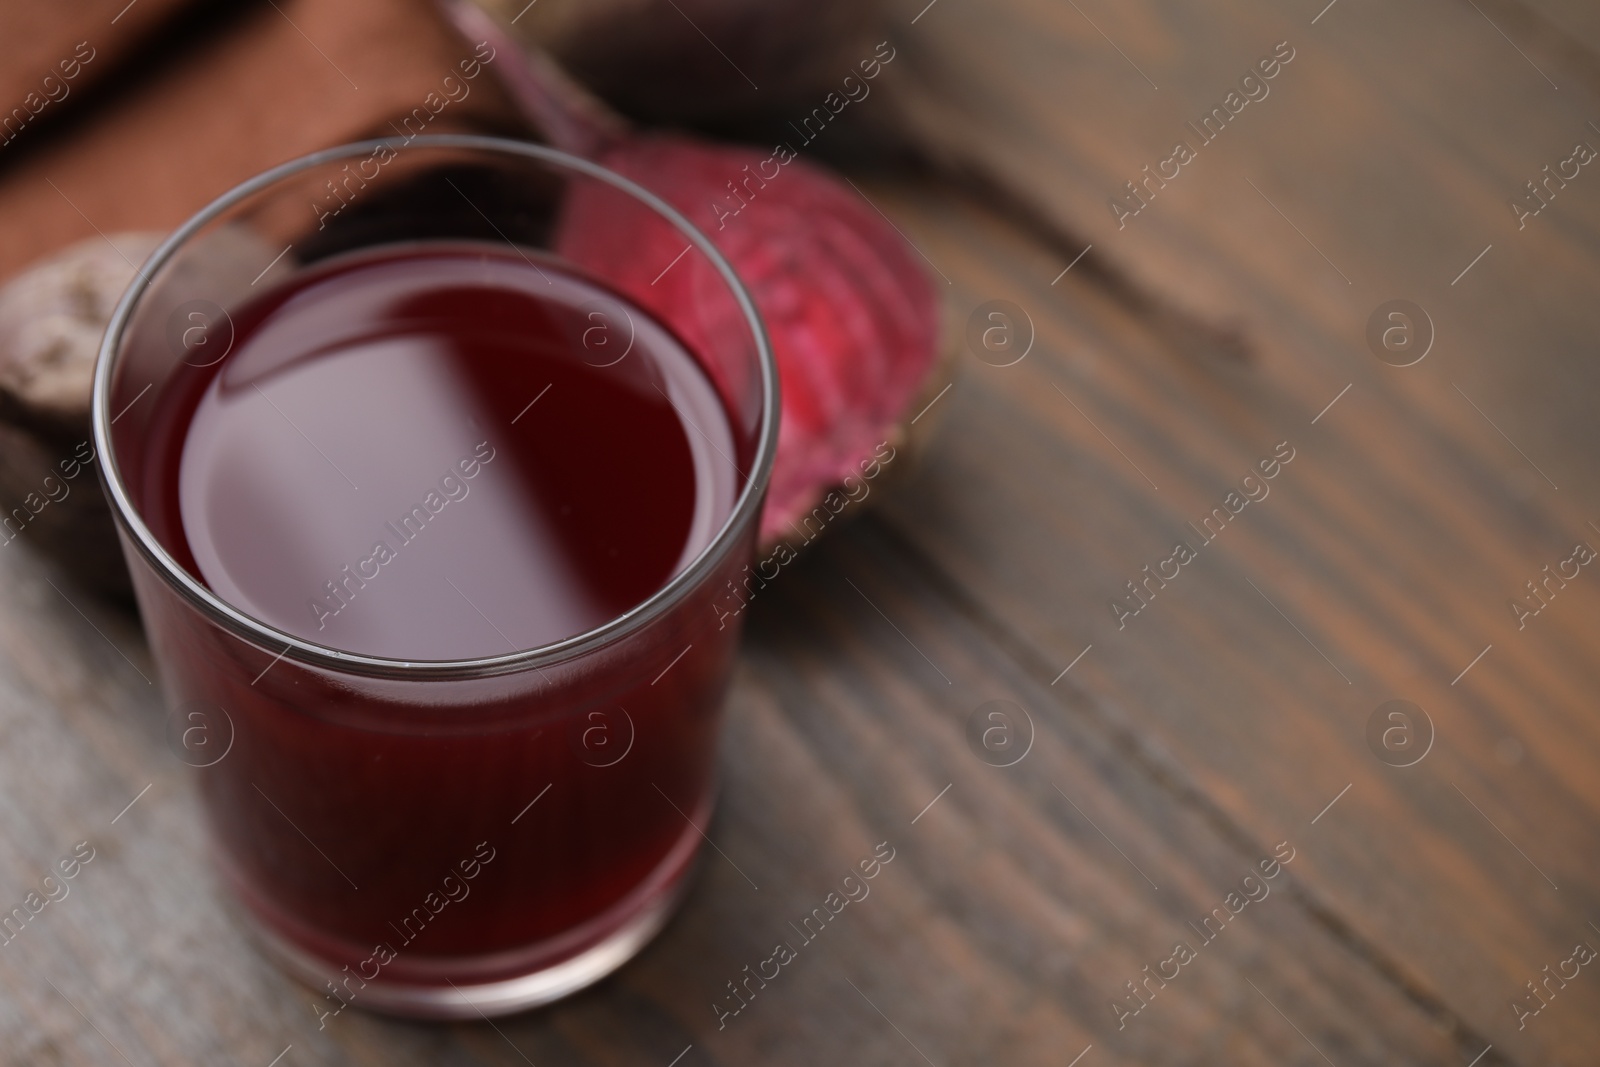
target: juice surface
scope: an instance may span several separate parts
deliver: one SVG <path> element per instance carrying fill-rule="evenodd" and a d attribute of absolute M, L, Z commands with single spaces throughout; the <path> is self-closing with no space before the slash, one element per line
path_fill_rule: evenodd
<path fill-rule="evenodd" d="M 234 315 L 232 348 L 213 366 L 182 369 L 162 396 L 145 481 L 145 515 L 167 549 L 224 600 L 274 627 L 334 649 L 414 661 L 475 658 L 542 646 L 604 624 L 647 600 L 702 551 L 725 523 L 739 493 L 738 448 L 717 391 L 692 354 L 661 324 L 589 280 L 503 246 L 416 244 L 361 253 L 318 264 Z"/>

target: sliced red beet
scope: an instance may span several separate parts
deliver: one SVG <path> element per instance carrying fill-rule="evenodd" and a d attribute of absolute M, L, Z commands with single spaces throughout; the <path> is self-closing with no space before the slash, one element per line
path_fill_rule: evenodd
<path fill-rule="evenodd" d="M 792 152 L 719 144 L 674 133 L 637 133 L 562 74 L 546 56 L 522 52 L 479 9 L 465 4 L 452 10 L 458 24 L 474 41 L 489 38 L 506 61 L 498 67 L 512 94 L 557 147 L 588 157 L 645 186 L 682 212 L 714 242 L 746 285 L 765 323 L 778 365 L 783 397 L 779 444 L 761 529 L 763 543 L 776 542 L 848 477 L 859 478 L 881 444 L 904 444 L 904 420 L 939 358 L 940 306 L 934 287 L 916 253 L 856 190 Z M 578 194 L 569 201 L 563 222 L 562 253 L 606 276 L 621 291 L 678 328 L 692 347 L 700 339 L 682 309 L 716 302 L 695 299 L 698 287 L 713 284 L 702 257 L 692 257 L 661 274 L 686 243 L 668 224 L 618 227 L 597 200 Z"/>
<path fill-rule="evenodd" d="M 726 184 L 769 159 L 770 153 L 706 144 L 678 136 L 654 135 L 615 142 L 597 161 L 649 188 L 682 211 L 715 242 L 747 286 L 767 328 L 779 368 L 783 396 L 779 446 L 762 527 L 762 541 L 774 541 L 848 476 L 861 477 L 861 465 L 882 443 L 900 439 L 896 428 L 934 361 L 938 336 L 938 307 L 931 284 L 910 249 L 853 190 L 800 159 L 790 160 L 764 188 L 752 181 L 753 198 L 734 216 Z M 695 289 L 709 283 L 703 261 L 680 264 L 652 283 L 683 247 L 682 237 L 664 224 L 654 233 L 631 232 L 615 243 L 590 240 L 600 220 L 584 219 L 582 203 L 574 202 L 566 217 L 572 232 L 586 234 L 563 249 L 670 322 L 680 321 L 673 311 L 695 301 Z"/>

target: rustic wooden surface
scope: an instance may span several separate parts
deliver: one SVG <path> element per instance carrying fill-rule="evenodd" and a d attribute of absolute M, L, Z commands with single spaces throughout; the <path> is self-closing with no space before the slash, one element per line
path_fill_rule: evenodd
<path fill-rule="evenodd" d="M 349 1012 L 318 1033 L 310 995 L 254 953 L 207 869 L 190 773 L 172 757 L 137 620 L 92 598 L 21 542 L 0 550 L 1 903 L 8 909 L 79 839 L 98 850 L 69 893 L 0 950 L 0 1045 L 5 1063 L 472 1064 L 1379 1064 L 1588 1064 L 1600 1054 L 1600 972 L 1588 965 L 1520 1028 L 1512 1004 L 1583 941 L 1600 948 L 1599 575 L 1587 566 L 1520 632 L 1507 602 L 1582 539 L 1600 547 L 1594 346 L 1600 319 L 1600 172 L 1587 167 L 1520 233 L 1505 201 L 1581 138 L 1600 147 L 1600 30 L 1578 2 L 1241 0 L 918 3 L 901 5 L 880 123 L 908 128 L 944 178 L 857 177 L 944 277 L 956 329 L 986 300 L 1020 304 L 1038 334 L 1026 359 L 1002 369 L 967 354 L 927 418 L 942 423 L 914 475 L 759 596 L 730 701 L 715 842 L 760 888 L 712 853 L 681 916 L 632 965 L 556 1007 L 487 1025 L 417 1026 Z M 876 842 L 898 853 L 862 900 L 720 1032 L 710 1003 Z M 1282 39 L 1297 58 L 1121 232 L 1105 204 Z M 1107 607 L 1281 441 L 1296 458 L 1124 628 Z M 1281 841 L 1296 849 L 1284 872 L 1122 1029 L 1111 1005 L 1179 940 Z M 1363 341 L 1372 309 L 1401 296 L 1427 308 L 1438 339 L 1415 367 L 1381 364 Z M 973 709 L 1000 698 L 1028 709 L 1036 739 L 1015 767 L 985 765 L 964 739 Z M 1436 738 L 1414 767 L 1387 766 L 1367 745 L 1368 716 L 1395 697 L 1424 708 Z"/>

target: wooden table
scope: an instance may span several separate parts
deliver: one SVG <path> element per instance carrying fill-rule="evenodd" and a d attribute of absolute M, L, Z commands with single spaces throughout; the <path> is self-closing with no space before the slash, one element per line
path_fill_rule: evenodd
<path fill-rule="evenodd" d="M 311 994 L 262 961 L 230 913 L 206 864 L 193 783 L 170 752 L 137 620 L 95 600 L 21 543 L 0 551 L 1 904 L 19 903 L 75 841 L 91 842 L 96 858 L 0 955 L 0 1059 L 13 1064 L 918 1064 L 1564 1064 L 1600 1063 L 1600 969 L 1573 946 L 1600 946 L 1600 567 L 1528 592 L 1583 542 L 1600 547 L 1596 332 L 1600 324 L 1600 166 L 1582 166 L 1522 228 L 1508 202 L 1582 140 L 1600 148 L 1600 18 L 1577 0 L 1079 1 L 901 2 L 879 122 L 910 133 L 933 176 L 856 176 L 937 270 L 956 333 L 990 300 L 1022 308 L 1034 343 L 1013 366 L 969 350 L 926 419 L 942 425 L 911 476 L 759 597 L 729 702 L 722 800 L 690 902 L 660 938 L 614 978 L 553 1008 L 496 1022 L 435 1027 L 346 1012 L 319 1033 Z M 713 1004 L 880 841 L 896 855 L 860 900 L 720 1030 Z M 1396 298 L 1422 306 L 1434 337 L 1425 359 L 1399 368 L 1368 348 L 1368 317 Z M 1189 129 L 1282 41 L 1294 55 L 1210 144 Z M 1122 227 L 1108 202 L 1184 139 L 1194 153 Z M 968 743 L 994 701 L 1010 701 L 1017 762 Z M 1262 461 L 1292 453 L 1268 481 L 1240 482 Z M 1391 699 L 1422 709 L 1389 721 Z"/>

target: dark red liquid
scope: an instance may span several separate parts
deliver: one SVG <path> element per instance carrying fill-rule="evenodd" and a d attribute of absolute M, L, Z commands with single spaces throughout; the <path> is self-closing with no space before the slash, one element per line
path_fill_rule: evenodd
<path fill-rule="evenodd" d="M 659 322 L 592 282 L 501 247 L 417 244 L 317 265 L 233 314 L 234 343 L 215 366 L 180 368 L 160 397 L 135 483 L 149 527 L 177 559 L 226 602 L 273 626 L 334 649 L 416 662 L 477 658 L 537 647 L 594 629 L 650 599 L 713 540 L 731 514 L 754 443 L 737 433 L 701 364 Z M 224 711 L 233 747 L 199 773 L 227 874 L 268 929 L 316 958 L 375 980 L 429 984 L 496 980 L 550 965 L 600 940 L 683 876 L 710 806 L 720 701 L 737 635 L 712 602 L 745 560 L 753 529 L 715 575 L 626 643 L 550 669 L 481 679 L 385 681 L 313 669 L 242 642 L 193 613 L 144 567 L 133 571 L 173 703 Z M 345 983 L 339 995 L 359 1004 L 361 983 Z"/>
<path fill-rule="evenodd" d="M 645 601 L 705 548 L 727 519 L 740 485 L 731 457 L 738 451 L 716 392 L 692 355 L 661 325 L 592 283 L 509 252 L 421 247 L 351 260 L 308 273 L 236 316 L 233 348 L 219 364 L 179 375 L 161 417 L 174 434 L 152 451 L 147 510 L 157 534 L 220 597 L 276 628 L 342 650 L 408 660 L 460 660 L 534 648 L 593 629 Z"/>

